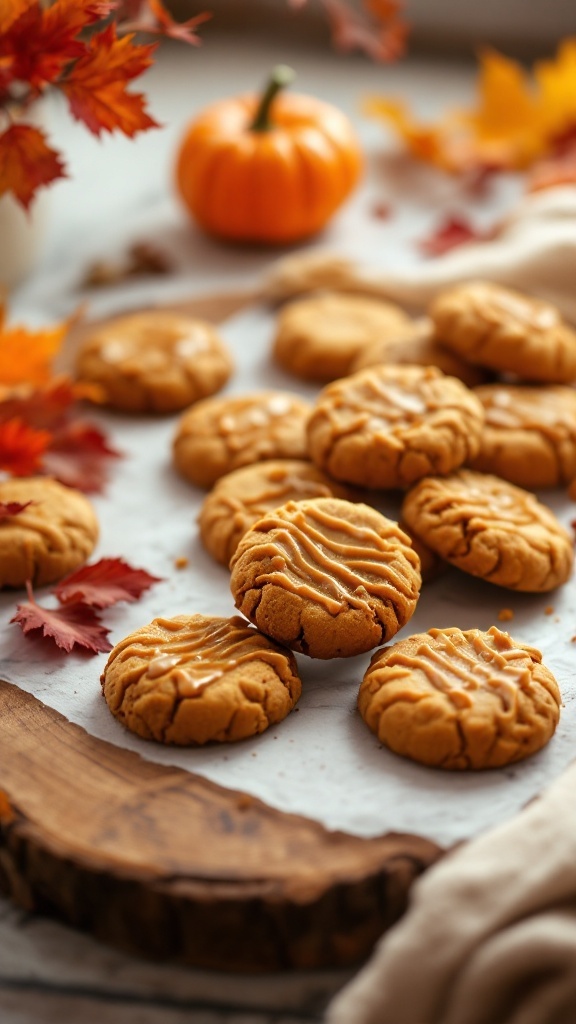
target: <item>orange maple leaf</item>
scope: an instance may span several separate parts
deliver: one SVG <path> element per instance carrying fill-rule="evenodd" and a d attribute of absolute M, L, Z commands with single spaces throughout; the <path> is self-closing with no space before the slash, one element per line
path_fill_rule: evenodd
<path fill-rule="evenodd" d="M 37 0 L 7 0 L 0 1 L 0 33 L 5 33 L 22 15 L 30 7 L 37 4 Z"/>
<path fill-rule="evenodd" d="M 69 320 L 52 328 L 32 332 L 21 326 L 8 328 L 4 325 L 3 316 L 0 320 L 0 386 L 14 387 L 22 384 L 36 386 L 43 385 L 51 379 L 53 358 L 59 350 L 69 327 Z"/>
<path fill-rule="evenodd" d="M 138 93 L 129 93 L 126 87 L 128 82 L 139 75 L 151 65 L 156 44 L 137 45 L 132 43 L 133 34 L 118 39 L 115 26 L 111 24 L 105 29 L 91 38 L 84 56 L 77 61 L 60 85 L 68 99 L 73 116 L 84 122 L 91 131 L 98 135 L 103 131 L 119 130 L 131 137 L 138 132 L 158 125 L 145 110 L 145 97 Z"/>
<path fill-rule="evenodd" d="M 42 458 L 52 439 L 52 434 L 48 431 L 31 427 L 19 418 L 13 418 L 0 424 L 0 468 L 14 476 L 27 476 L 39 470 Z"/>
<path fill-rule="evenodd" d="M 9 191 L 27 210 L 33 198 L 36 190 L 40 185 L 48 185 L 58 178 L 66 177 L 64 165 L 56 152 L 47 144 L 46 137 L 42 131 L 34 126 L 23 124 L 13 124 L 0 135 L 0 196 Z"/>
<path fill-rule="evenodd" d="M 388 121 L 400 136 L 413 156 L 453 172 L 460 173 L 483 167 L 506 169 L 523 169 L 552 151 L 558 139 L 576 128 L 576 39 L 569 39 L 562 44 L 555 59 L 537 64 L 531 76 L 517 63 L 492 50 L 481 52 L 477 102 L 472 109 L 450 111 L 434 123 L 420 124 L 403 105 L 393 99 L 374 97 L 368 101 L 367 112 Z"/>

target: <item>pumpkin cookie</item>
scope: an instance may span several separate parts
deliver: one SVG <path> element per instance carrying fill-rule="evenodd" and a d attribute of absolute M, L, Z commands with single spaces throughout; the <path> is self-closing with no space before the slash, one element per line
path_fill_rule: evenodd
<path fill-rule="evenodd" d="M 297 395 L 279 391 L 263 391 L 249 396 L 205 400 L 186 412 L 180 420 L 173 446 L 174 461 L 179 472 L 194 484 L 203 487 L 210 487 L 223 475 L 241 467 L 264 460 L 283 458 L 307 458 L 305 425 L 310 413 L 310 406 Z"/>
<path fill-rule="evenodd" d="M 434 367 L 406 366 L 376 366 L 362 371 L 330 385 L 321 392 L 308 424 L 309 454 L 317 466 L 337 479 L 369 488 L 406 488 L 415 481 L 431 473 L 448 473 L 476 455 L 479 447 L 484 415 L 481 403 L 458 379 L 446 376 Z"/>
<path fill-rule="evenodd" d="M 0 503 L 31 503 L 18 514 L 0 519 L 0 586 L 23 587 L 28 579 L 37 586 L 56 581 L 83 564 L 94 550 L 99 530 L 96 515 L 90 502 L 83 494 L 47 477 L 9 479 L 0 483 Z"/>
<path fill-rule="evenodd" d="M 363 719 L 380 741 L 396 753 L 429 766 L 459 770 L 501 767 L 528 757 L 546 745 L 557 727 L 561 697 L 554 675 L 541 663 L 541 652 L 518 642 L 494 626 L 486 632 L 474 629 L 463 632 L 459 628 L 435 629 L 410 637 L 376 653 L 360 687 L 358 705 Z"/>
<path fill-rule="evenodd" d="M 490 472 L 521 486 L 534 489 L 567 485 L 576 475 L 576 391 L 571 388 L 559 386 L 537 387 L 494 384 L 478 388 L 476 392 L 485 408 L 486 419 L 478 454 L 471 462 L 472 467 L 481 471 Z"/>
<path fill-rule="evenodd" d="M 227 566 L 242 537 L 253 524 L 267 513 L 291 500 L 331 496 L 346 498 L 350 496 L 349 490 L 330 480 L 311 463 L 303 460 L 272 460 L 235 470 L 220 479 L 204 501 L 199 518 L 200 533 L 205 547 L 219 563 Z"/>
<path fill-rule="evenodd" d="M 305 380 L 324 382 L 331 381 L 348 374 L 355 358 L 368 344 L 404 335 L 410 330 L 411 320 L 399 307 L 374 299 L 358 296 L 334 293 L 327 293 L 297 300 L 286 306 L 279 314 L 273 352 L 276 361 L 288 371 Z"/>
<path fill-rule="evenodd" d="M 483 383 L 489 378 L 487 372 L 466 362 L 441 344 L 433 337 L 434 329 L 431 319 L 421 318 L 412 322 L 409 330 L 389 338 L 384 337 L 369 344 L 357 354 L 349 371 L 355 372 L 368 367 L 385 364 L 415 364 L 423 366 L 435 366 L 447 375 L 458 378 L 470 388 Z"/>
<path fill-rule="evenodd" d="M 532 592 L 546 592 L 567 581 L 572 572 L 574 553 L 571 538 L 549 509 L 543 505 L 531 494 L 494 476 L 468 470 L 462 470 L 447 477 L 430 477 L 421 481 L 409 492 L 404 501 L 402 515 L 411 529 L 430 547 L 447 561 L 472 575 L 513 590 Z"/>
<path fill-rule="evenodd" d="M 97 384 L 103 391 L 107 404 L 119 410 L 136 413 L 145 412 L 167 413 L 177 411 L 220 390 L 229 378 L 233 367 L 231 359 L 223 342 L 211 324 L 179 314 L 160 311 L 149 311 L 116 318 L 95 329 L 85 340 L 77 356 L 76 372 L 79 379 Z"/>
<path fill-rule="evenodd" d="M 493 370 L 510 372 L 527 381 L 558 383 L 568 383 L 576 378 L 576 332 L 564 323 L 554 306 L 492 283 L 482 282 L 469 282 L 440 293 L 429 309 L 438 341 L 468 361 Z"/>
<path fill-rule="evenodd" d="M 315 658 L 347 657 L 365 652 L 394 635 L 412 616 L 418 599 L 421 583 L 419 560 L 406 536 L 396 524 L 368 506 L 330 497 L 298 502 L 292 501 L 264 516 L 244 535 L 231 561 L 231 589 L 237 607 L 264 632 L 285 645 Z"/>
<path fill-rule="evenodd" d="M 301 685 L 293 655 L 260 634 L 239 617 L 218 618 L 198 615 L 158 618 L 121 641 L 112 651 L 101 678 L 104 695 L 111 712 L 130 730 L 145 738 L 169 744 L 186 745 L 236 741 L 261 733 L 269 726 L 284 719 L 301 695 Z"/>

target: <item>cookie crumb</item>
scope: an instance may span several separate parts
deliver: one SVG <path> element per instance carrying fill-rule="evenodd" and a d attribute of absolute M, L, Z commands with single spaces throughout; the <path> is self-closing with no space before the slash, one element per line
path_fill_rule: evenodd
<path fill-rule="evenodd" d="M 548 605 L 544 610 L 544 614 L 548 616 L 552 615 L 554 612 L 554 606 L 550 605 Z"/>
<path fill-rule="evenodd" d="M 178 556 L 174 561 L 174 567 L 179 570 L 181 570 L 188 567 L 189 563 L 189 559 L 185 556 Z"/>
<path fill-rule="evenodd" d="M 498 616 L 498 621 L 511 621 L 514 617 L 514 611 L 509 608 L 504 608 L 499 611 Z"/>

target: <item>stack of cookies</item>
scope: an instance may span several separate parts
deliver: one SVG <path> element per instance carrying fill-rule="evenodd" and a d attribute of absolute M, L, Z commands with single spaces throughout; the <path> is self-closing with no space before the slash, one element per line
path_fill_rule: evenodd
<path fill-rule="evenodd" d="M 178 424 L 172 448 L 176 470 L 196 487 L 210 488 L 199 518 L 203 543 L 217 562 L 230 567 L 235 606 L 251 623 L 194 616 L 153 622 L 113 650 L 103 676 L 104 691 L 113 713 L 139 734 L 166 742 L 199 743 L 252 736 L 287 714 L 301 692 L 292 651 L 322 659 L 361 655 L 391 640 L 413 615 L 423 580 L 447 562 L 470 575 L 514 591 L 544 593 L 564 584 L 573 570 L 572 538 L 532 490 L 569 484 L 576 476 L 576 336 L 550 305 L 488 283 L 474 281 L 438 295 L 425 319 L 414 321 L 397 306 L 355 295 L 324 293 L 290 302 L 279 313 L 272 357 L 289 375 L 324 386 L 312 407 L 293 391 L 258 392 L 238 398 L 211 397 L 216 387 L 199 389 Z M 488 632 L 432 629 L 376 652 L 360 687 L 359 710 L 370 729 L 392 750 L 423 763 L 453 769 L 496 767 L 524 758 L 541 748 L 552 736 L 559 717 L 560 693 L 538 652 L 493 627 Z M 382 490 L 404 492 L 400 526 L 375 509 Z"/>

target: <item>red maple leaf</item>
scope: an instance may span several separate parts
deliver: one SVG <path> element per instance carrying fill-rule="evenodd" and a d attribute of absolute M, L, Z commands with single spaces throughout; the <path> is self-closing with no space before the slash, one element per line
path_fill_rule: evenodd
<path fill-rule="evenodd" d="M 158 125 L 145 110 L 145 97 L 139 93 L 128 93 L 127 83 L 147 69 L 151 64 L 156 44 L 137 45 L 132 43 L 133 34 L 117 38 L 115 24 L 110 24 L 102 31 L 91 37 L 83 57 L 76 61 L 60 85 L 68 99 L 73 116 L 84 123 L 94 134 L 99 135 L 104 131 L 112 132 L 118 130 L 131 137 L 138 132 Z"/>
<path fill-rule="evenodd" d="M 188 44 L 197 46 L 201 44 L 201 40 L 196 31 L 200 26 L 212 17 L 211 12 L 202 12 L 183 22 L 176 22 L 164 6 L 161 0 L 148 0 L 147 7 L 149 13 L 130 26 L 134 31 L 158 32 L 164 36 L 172 38 Z"/>
<path fill-rule="evenodd" d="M 79 603 L 66 605 L 60 608 L 52 609 L 44 608 L 35 602 L 31 585 L 28 580 L 27 587 L 29 602 L 18 605 L 16 613 L 10 621 L 19 624 L 26 635 L 40 629 L 41 636 L 53 639 L 57 646 L 68 653 L 76 646 L 81 646 L 94 653 L 111 651 L 112 647 L 107 638 L 109 631 L 101 622 L 94 610 L 86 605 Z"/>
<path fill-rule="evenodd" d="M 83 397 L 84 388 L 65 377 L 61 377 L 40 388 L 35 389 L 25 396 L 19 397 L 8 397 L 0 402 L 0 423 L 19 416 L 29 426 L 54 432 L 65 424 L 74 405 L 79 397 Z"/>
<path fill-rule="evenodd" d="M 36 503 L 32 501 L 28 501 L 24 503 L 13 501 L 15 502 L 4 502 L 0 501 L 0 521 L 9 518 L 15 517 L 23 511 L 29 506 Z"/>
<path fill-rule="evenodd" d="M 14 476 L 28 476 L 39 470 L 42 464 L 42 458 L 52 438 L 50 432 L 33 428 L 19 418 L 12 418 L 0 424 L 0 468 Z"/>
<path fill-rule="evenodd" d="M 418 247 L 423 254 L 430 257 L 440 256 L 454 248 L 471 241 L 486 241 L 494 237 L 497 229 L 493 228 L 484 230 L 473 227 L 468 220 L 459 215 L 448 216 L 426 237 L 418 241 Z"/>
<path fill-rule="evenodd" d="M 94 564 L 84 567 L 62 580 L 53 591 L 60 602 L 66 605 L 80 602 L 94 608 L 102 609 L 122 601 L 133 602 L 139 599 L 144 592 L 161 579 L 150 574 L 144 570 L 134 568 L 120 558 L 104 558 Z"/>
<path fill-rule="evenodd" d="M 6 60 L 13 80 L 25 82 L 35 91 L 40 92 L 48 85 L 56 81 L 68 63 L 82 56 L 86 50 L 86 44 L 78 36 L 84 28 L 106 17 L 114 7 L 114 2 L 107 0 L 57 0 L 46 8 L 35 0 L 0 38 L 0 53 Z"/>
<path fill-rule="evenodd" d="M 107 463 L 109 458 L 120 458 L 122 454 L 109 445 L 105 436 L 100 429 L 92 424 L 78 420 L 69 422 L 55 432 L 44 454 L 43 463 L 43 473 L 53 476 L 62 483 L 88 493 L 97 493 L 101 491 L 107 479 Z"/>
<path fill-rule="evenodd" d="M 44 133 L 38 128 L 24 124 L 13 124 L 0 135 L 0 195 L 9 192 L 27 209 L 38 187 L 52 183 L 56 179 L 66 176 L 64 165 L 55 150 L 48 145 Z"/>

